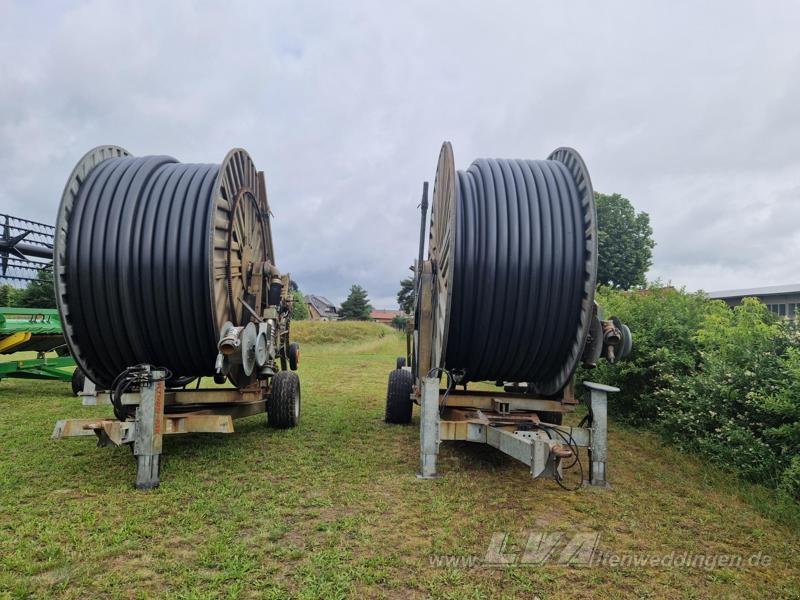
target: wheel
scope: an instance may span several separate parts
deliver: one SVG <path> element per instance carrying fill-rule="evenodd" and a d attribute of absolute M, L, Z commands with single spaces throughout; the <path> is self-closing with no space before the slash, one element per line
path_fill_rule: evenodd
<path fill-rule="evenodd" d="M 539 418 L 542 422 L 554 425 L 561 425 L 563 421 L 563 413 L 559 412 L 539 411 L 535 414 L 537 414 Z"/>
<path fill-rule="evenodd" d="M 300 347 L 298 343 L 291 343 L 288 347 L 288 356 L 289 368 L 293 371 L 297 370 L 300 360 Z"/>
<path fill-rule="evenodd" d="M 72 374 L 71 383 L 72 392 L 74 396 L 78 396 L 81 391 L 83 391 L 86 377 L 82 370 L 78 367 L 76 367 Z"/>
<path fill-rule="evenodd" d="M 271 396 L 268 401 L 267 406 L 268 413 L 267 422 L 270 427 L 281 429 L 292 428 L 299 424 L 301 396 L 299 375 L 291 371 L 281 371 L 272 377 L 271 386 Z"/>
<path fill-rule="evenodd" d="M 413 376 L 409 371 L 402 369 L 395 369 L 389 373 L 386 403 L 385 418 L 385 423 L 398 424 L 408 424 L 411 420 L 413 405 L 411 398 L 413 383 Z"/>
<path fill-rule="evenodd" d="M 397 357 L 396 362 L 396 367 L 397 369 L 401 369 L 406 366 L 406 358 L 404 357 Z"/>

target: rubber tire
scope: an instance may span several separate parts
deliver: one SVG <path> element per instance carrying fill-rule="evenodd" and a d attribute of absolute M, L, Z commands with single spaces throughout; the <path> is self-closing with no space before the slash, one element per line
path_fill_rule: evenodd
<path fill-rule="evenodd" d="M 267 423 L 269 427 L 280 429 L 294 428 L 299 424 L 301 396 L 299 375 L 291 371 L 280 371 L 272 377 L 271 388 L 271 395 L 267 403 Z"/>
<path fill-rule="evenodd" d="M 406 366 L 406 358 L 404 357 L 397 357 L 396 362 L 396 367 L 397 369 L 401 369 Z"/>
<path fill-rule="evenodd" d="M 563 413 L 559 412 L 543 411 L 539 411 L 535 414 L 537 414 L 539 418 L 542 422 L 554 425 L 562 425 L 563 421 Z"/>
<path fill-rule="evenodd" d="M 296 371 L 298 367 L 299 363 L 300 355 L 300 347 L 298 343 L 290 343 L 288 347 L 288 359 L 289 367 L 292 371 Z"/>
<path fill-rule="evenodd" d="M 384 422 L 392 424 L 409 424 L 411 421 L 413 406 L 411 395 L 414 381 L 413 376 L 410 372 L 404 369 L 396 369 L 390 372 L 388 380 L 386 404 Z"/>
<path fill-rule="evenodd" d="M 83 372 L 80 367 L 76 367 L 72 375 L 71 381 L 71 385 L 73 396 L 77 397 L 79 393 L 83 391 L 86 378 Z"/>

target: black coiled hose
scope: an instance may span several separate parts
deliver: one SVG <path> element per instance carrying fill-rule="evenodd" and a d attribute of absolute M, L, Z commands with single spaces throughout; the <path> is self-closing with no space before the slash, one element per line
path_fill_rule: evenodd
<path fill-rule="evenodd" d="M 587 311 L 591 310 L 596 272 L 596 241 L 594 231 L 594 207 L 589 176 L 579 177 L 569 159 L 581 161 L 574 151 L 564 160 L 476 160 L 467 171 L 456 171 L 454 240 L 452 251 L 453 284 L 445 358 L 448 371 L 461 374 L 464 380 L 481 380 L 527 382 L 532 390 L 545 395 L 558 393 L 575 370 L 585 338 Z"/>
<path fill-rule="evenodd" d="M 162 365 L 177 375 L 208 375 L 213 373 L 216 342 L 210 293 L 209 225 L 214 207 L 214 185 L 221 165 L 213 164 L 182 164 L 168 156 L 120 157 L 106 159 L 91 170 L 79 189 L 69 219 L 69 231 L 62 266 L 65 272 L 73 335 L 81 350 L 81 362 L 88 366 L 90 377 L 102 387 L 107 387 L 128 367 L 141 363 Z"/>

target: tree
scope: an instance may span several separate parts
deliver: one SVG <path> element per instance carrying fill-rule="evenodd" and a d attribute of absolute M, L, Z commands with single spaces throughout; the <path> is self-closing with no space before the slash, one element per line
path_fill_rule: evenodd
<path fill-rule="evenodd" d="M 18 305 L 19 298 L 21 291 L 9 284 L 2 284 L 0 287 L 0 306 L 5 307 L 14 307 Z"/>
<path fill-rule="evenodd" d="M 401 331 L 406 331 L 406 326 L 409 320 L 409 317 L 403 315 L 399 315 L 394 316 L 390 324 L 395 328 Z"/>
<path fill-rule="evenodd" d="M 52 271 L 47 269 L 38 271 L 36 280 L 29 282 L 27 286 L 21 291 L 18 302 L 18 306 L 28 308 L 56 308 L 56 303 Z"/>
<path fill-rule="evenodd" d="M 309 313 L 304 294 L 298 290 L 292 290 L 292 296 L 293 300 L 292 307 L 292 320 L 305 320 L 309 318 Z"/>
<path fill-rule="evenodd" d="M 372 307 L 369 302 L 367 291 L 357 284 L 352 284 L 348 297 L 342 304 L 340 311 L 340 315 L 342 319 L 353 320 L 369 320 Z"/>
<path fill-rule="evenodd" d="M 655 245 L 648 213 L 642 212 L 637 213 L 629 200 L 618 194 L 610 195 L 595 193 L 597 213 L 599 254 L 598 275 L 598 283 L 620 289 L 628 289 L 646 284 L 645 276 L 652 263 L 652 250 Z"/>
<path fill-rule="evenodd" d="M 410 314 L 413 312 L 414 306 L 416 299 L 416 291 L 414 287 L 414 281 L 411 277 L 401 280 L 400 284 L 401 286 L 397 294 L 397 301 L 399 306 L 405 313 Z"/>

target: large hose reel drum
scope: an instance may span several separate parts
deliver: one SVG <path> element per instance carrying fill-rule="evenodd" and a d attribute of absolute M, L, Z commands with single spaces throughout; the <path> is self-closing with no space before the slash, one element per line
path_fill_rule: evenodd
<path fill-rule="evenodd" d="M 458 382 L 485 380 L 526 382 L 530 390 L 543 395 L 557 395 L 569 381 L 579 362 L 593 320 L 594 296 L 597 272 L 597 229 L 593 192 L 589 174 L 578 152 L 569 148 L 558 148 L 545 160 L 478 159 L 465 171 L 456 171 L 451 144 L 445 142 L 440 153 L 435 181 L 428 253 L 434 267 L 434 312 L 432 365 L 447 371 Z"/>
<path fill-rule="evenodd" d="M 102 388 L 109 388 L 117 375 L 130 366 L 145 363 L 168 368 L 176 379 L 214 374 L 220 334 L 227 322 L 240 327 L 251 323 L 251 311 L 260 316 L 269 292 L 261 289 L 262 273 L 252 273 L 252 265 L 275 265 L 264 179 L 245 150 L 232 149 L 220 164 L 184 164 L 168 156 L 134 156 L 118 146 L 102 146 L 89 151 L 73 170 L 65 186 L 57 218 L 54 257 L 55 288 L 66 340 L 79 367 Z M 227 373 L 234 384 L 242 388 L 257 379 L 253 369 L 239 364 Z"/>

